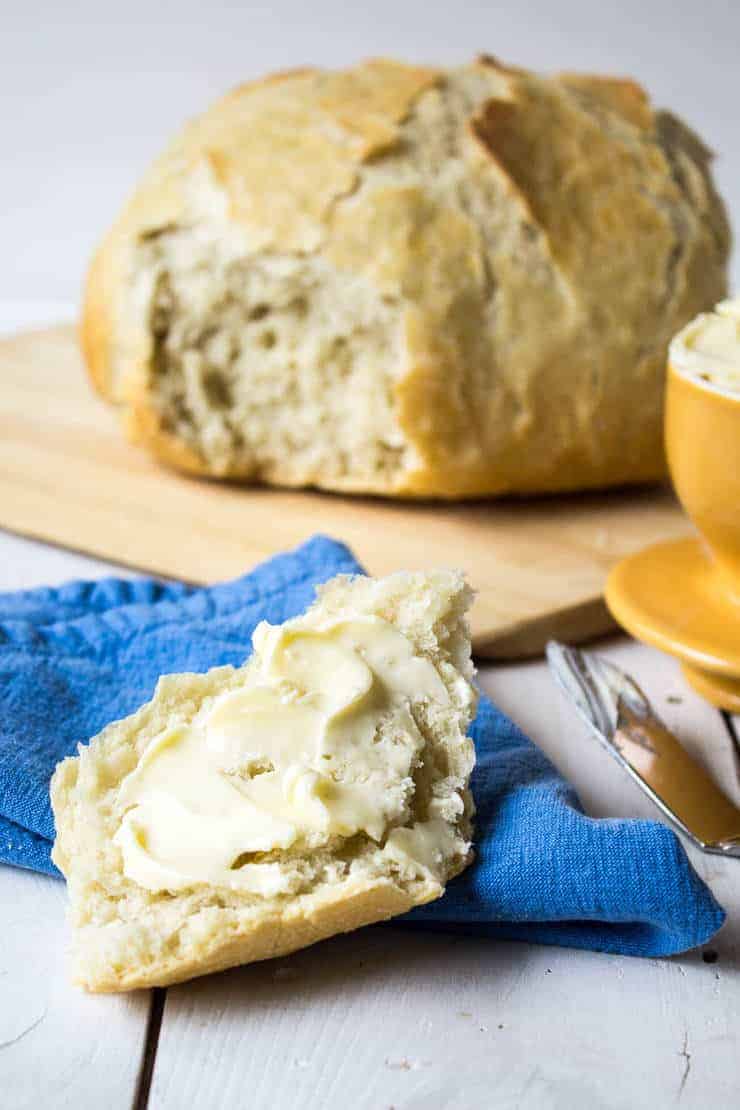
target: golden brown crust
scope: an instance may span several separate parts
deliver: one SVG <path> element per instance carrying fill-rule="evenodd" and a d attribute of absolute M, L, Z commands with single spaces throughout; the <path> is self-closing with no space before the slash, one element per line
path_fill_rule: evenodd
<path fill-rule="evenodd" d="M 119 974 L 108 964 L 95 965 L 95 977 L 79 978 L 80 985 L 93 992 L 107 993 L 180 983 L 192 978 L 248 963 L 283 956 L 337 934 L 389 919 L 442 895 L 443 888 L 430 880 L 412 896 L 385 878 L 352 885 L 348 883 L 325 891 L 320 898 L 302 899 L 279 913 L 246 922 L 242 927 L 218 936 L 208 951 L 186 961 L 179 955 L 170 956 L 143 967 L 128 968 Z"/>
<path fill-rule="evenodd" d="M 91 267 L 82 325 L 83 348 L 96 387 L 112 398 L 130 397 L 129 427 L 165 462 L 190 472 L 398 496 L 449 497 L 586 488 L 656 479 L 665 472 L 661 435 L 665 348 L 675 329 L 724 296 L 729 230 L 721 201 L 712 186 L 708 151 L 684 125 L 653 109 L 644 90 L 631 80 L 567 73 L 547 80 L 484 55 L 472 67 L 451 73 L 379 59 L 336 73 L 304 68 L 240 86 L 183 131 L 140 187 Z M 127 292 L 124 250 L 142 236 L 167 226 L 207 227 L 224 218 L 247 258 L 317 258 L 341 278 L 360 278 L 398 306 L 404 342 L 400 365 L 381 368 L 392 380 L 395 419 L 409 451 L 398 471 L 345 469 L 303 472 L 290 461 L 217 460 L 164 425 L 155 388 L 147 376 L 147 335 L 122 354 L 136 328 L 118 314 Z M 436 164 L 426 149 L 439 144 Z"/>
<path fill-rule="evenodd" d="M 654 123 L 654 116 L 648 95 L 638 83 L 630 79 L 618 79 L 604 76 L 568 73 L 561 73 L 558 78 L 567 87 L 584 92 L 602 103 L 604 107 L 619 114 L 630 123 L 644 131 L 650 130 Z"/>
<path fill-rule="evenodd" d="M 131 442 L 147 446 L 158 460 L 174 468 L 193 475 L 208 476 L 208 468 L 201 455 L 163 427 L 159 413 L 148 405 L 145 399 L 140 402 L 132 403 L 125 416 L 125 430 Z"/>
<path fill-rule="evenodd" d="M 242 82 L 235 86 L 222 97 L 223 101 L 233 97 L 239 97 L 251 90 L 262 85 L 275 84 L 297 77 L 309 75 L 317 72 L 317 68 L 313 66 L 296 66 L 273 72 L 255 80 Z"/>
<path fill-rule="evenodd" d="M 110 291 L 104 276 L 111 250 L 106 239 L 96 251 L 86 277 L 79 328 L 80 344 L 91 381 L 98 393 L 108 400 L 113 400 L 110 384 L 110 345 L 113 339 L 113 328 L 109 317 L 110 303 Z"/>
<path fill-rule="evenodd" d="M 323 221 L 336 197 L 354 188 L 357 164 L 393 143 L 399 125 L 416 97 L 440 78 L 437 70 L 377 59 L 343 73 L 325 73 L 309 66 L 287 70 L 236 87 L 198 119 L 192 120 L 153 166 L 144 185 L 133 193 L 118 221 L 97 250 L 87 274 L 80 325 L 80 342 L 93 385 L 109 400 L 122 401 L 122 389 L 135 396 L 141 389 L 129 379 L 139 376 L 135 367 L 122 375 L 130 380 L 120 388 L 113 371 L 116 348 L 123 342 L 115 316 L 115 304 L 127 279 L 121 257 L 128 244 L 165 226 L 174 225 L 188 212 L 187 177 L 200 162 L 209 164 L 216 182 L 225 190 L 233 218 L 251 231 L 255 245 L 301 250 L 316 249 L 324 235 Z M 153 420 L 143 420 L 141 405 L 130 426 L 164 458 L 195 472 L 208 471 L 192 452 L 174 452 Z M 326 135 L 329 118 L 346 133 L 338 138 Z M 282 86 L 288 86 L 284 98 L 273 105 L 269 96 Z"/>
<path fill-rule="evenodd" d="M 494 70 L 503 75 L 517 75 L 527 73 L 524 69 L 504 62 L 496 56 L 489 53 L 483 52 L 475 56 L 474 65 Z"/>

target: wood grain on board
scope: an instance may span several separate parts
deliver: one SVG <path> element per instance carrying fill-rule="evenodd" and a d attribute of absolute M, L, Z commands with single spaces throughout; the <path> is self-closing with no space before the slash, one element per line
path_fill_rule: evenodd
<path fill-rule="evenodd" d="M 567 497 L 463 503 L 458 505 L 393 503 L 385 500 L 221 484 L 184 477 L 160 467 L 144 451 L 126 443 L 116 413 L 94 396 L 87 382 L 71 327 L 20 334 L 0 341 L 0 527 L 158 574 L 206 583 L 237 576 L 267 557 L 321 531 L 348 543 L 371 574 L 432 565 L 462 566 L 479 593 L 472 620 L 476 653 L 491 659 L 537 653 L 549 636 L 578 641 L 608 629 L 611 623 L 600 596 L 606 574 L 613 562 L 647 543 L 684 534 L 688 527 L 671 494 L 659 489 Z"/>

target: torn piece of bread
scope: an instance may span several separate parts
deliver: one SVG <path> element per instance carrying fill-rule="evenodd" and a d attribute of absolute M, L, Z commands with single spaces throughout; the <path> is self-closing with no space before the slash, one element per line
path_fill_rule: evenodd
<path fill-rule="evenodd" d="M 122 408 L 129 434 L 170 465 L 205 475 L 405 497 L 456 497 L 565 490 L 654 480 L 664 474 L 663 397 L 668 340 L 680 327 L 725 295 L 730 233 L 724 208 L 712 182 L 710 153 L 684 123 L 653 106 L 645 92 L 630 80 L 571 74 L 542 76 L 485 58 L 449 70 L 376 59 L 338 71 L 302 69 L 242 85 L 188 124 L 144 177 L 94 258 L 86 288 L 81 335 L 90 374 L 99 391 Z"/>
<path fill-rule="evenodd" d="M 161 677 L 152 700 L 130 717 L 112 724 L 57 768 L 50 787 L 57 834 L 52 857 L 67 879 L 74 927 L 74 978 L 91 991 L 112 991 L 172 983 L 242 963 L 282 955 L 331 935 L 394 916 L 443 895 L 445 883 L 470 861 L 473 804 L 468 787 L 475 751 L 466 733 L 477 706 L 466 614 L 472 594 L 459 572 L 398 573 L 383 579 L 339 576 L 325 586 L 308 612 L 280 626 L 259 625 L 254 634 L 254 654 L 243 667 Z"/>

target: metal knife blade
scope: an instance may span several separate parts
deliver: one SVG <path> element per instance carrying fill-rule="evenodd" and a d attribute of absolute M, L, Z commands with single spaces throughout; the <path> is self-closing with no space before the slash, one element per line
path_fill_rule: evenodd
<path fill-rule="evenodd" d="M 599 655 L 552 641 L 547 646 L 547 659 L 554 677 L 590 730 L 675 825 L 705 852 L 740 858 L 740 810 L 724 795 L 704 769 L 692 758 L 653 710 L 646 696 L 630 676 Z"/>

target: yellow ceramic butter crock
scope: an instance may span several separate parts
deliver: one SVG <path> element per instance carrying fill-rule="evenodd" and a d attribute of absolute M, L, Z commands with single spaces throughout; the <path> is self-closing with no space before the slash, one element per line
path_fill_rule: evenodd
<path fill-rule="evenodd" d="M 722 707 L 737 711 L 740 688 L 740 299 L 720 304 L 714 313 L 703 314 L 680 332 L 671 345 L 666 391 L 665 440 L 670 473 L 678 496 L 699 536 L 652 546 L 623 561 L 610 574 L 606 589 L 606 601 L 616 619 L 635 636 L 683 660 L 686 677 L 703 695 Z"/>
<path fill-rule="evenodd" d="M 665 420 L 665 442 L 670 472 L 675 490 L 686 512 L 709 547 L 725 588 L 740 601 L 740 392 L 726 392 L 707 382 L 690 377 L 671 364 L 668 373 Z"/>

